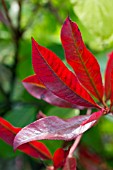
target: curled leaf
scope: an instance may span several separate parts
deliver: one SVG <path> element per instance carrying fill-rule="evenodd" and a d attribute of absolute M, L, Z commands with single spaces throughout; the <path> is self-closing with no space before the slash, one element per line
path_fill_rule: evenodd
<path fill-rule="evenodd" d="M 38 79 L 37 75 L 33 75 L 31 76 L 30 76 L 24 79 L 23 82 L 22 82 L 27 91 L 33 96 L 38 99 L 42 99 L 50 104 L 61 107 L 70 108 L 75 108 L 82 109 L 85 107 L 80 106 L 70 103 L 67 101 L 55 95 L 45 87 L 43 83 L 40 83 L 42 82 Z"/>
<path fill-rule="evenodd" d="M 97 111 L 99 112 L 96 112 L 91 115 L 78 116 L 65 120 L 59 118 L 55 116 L 52 116 L 40 119 L 30 124 L 22 129 L 16 136 L 14 140 L 14 149 L 16 149 L 23 144 L 24 144 L 31 141 L 38 140 L 46 139 L 61 140 L 70 140 L 74 139 L 79 135 L 83 133 L 93 126 L 97 121 L 103 114 L 102 115 L 102 111 Z M 101 115 L 101 116 L 97 116 L 97 115 Z"/>

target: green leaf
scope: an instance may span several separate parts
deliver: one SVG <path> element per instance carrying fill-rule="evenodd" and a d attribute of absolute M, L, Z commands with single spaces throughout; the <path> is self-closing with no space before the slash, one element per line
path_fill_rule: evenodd
<path fill-rule="evenodd" d="M 113 7 L 113 1 L 109 0 L 108 0 L 106 4 L 106 0 L 85 0 L 86 1 L 82 0 L 78 1 L 79 0 L 72 0 L 72 1 L 74 5 L 74 10 L 77 15 L 81 21 L 84 26 L 89 30 L 90 34 L 92 34 L 94 38 L 93 42 L 91 39 L 88 43 L 88 44 L 92 49 L 97 50 L 101 50 L 105 48 L 109 48 L 113 46 L 113 21 L 113 13 L 112 15 Z"/>
<path fill-rule="evenodd" d="M 35 115 L 34 113 L 36 112 L 36 108 L 26 105 L 24 106 L 20 106 L 14 107 L 11 111 L 7 112 L 7 113 L 4 118 L 10 122 L 12 124 L 17 127 L 23 127 L 32 122 L 35 120 Z"/>
<path fill-rule="evenodd" d="M 12 146 L 9 145 L 4 142 L 5 141 L 0 140 L 0 148 L 2 148 L 0 151 L 0 157 L 5 158 L 12 158 L 18 155 L 19 154 L 21 154 L 19 151 L 15 152 L 14 151 L 12 147 Z"/>
<path fill-rule="evenodd" d="M 46 112 L 47 117 L 48 116 L 54 116 L 52 115 L 57 116 L 58 116 L 58 117 L 66 119 L 69 118 L 76 116 L 78 116 L 80 112 L 78 109 L 73 109 L 63 108 L 55 107 L 56 106 L 52 107 Z"/>

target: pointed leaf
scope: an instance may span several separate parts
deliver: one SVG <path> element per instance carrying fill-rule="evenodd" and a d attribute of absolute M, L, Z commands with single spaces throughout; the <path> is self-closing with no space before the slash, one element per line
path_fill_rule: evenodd
<path fill-rule="evenodd" d="M 81 124 L 84 125 L 94 121 L 99 119 L 101 116 L 102 118 L 102 116 L 104 113 L 104 109 L 98 112 L 96 112 L 90 115 L 89 119 L 86 120 Z"/>
<path fill-rule="evenodd" d="M 53 105 L 61 107 L 70 108 L 75 108 L 82 109 L 85 107 L 75 105 L 75 104 L 70 103 L 67 101 L 55 95 L 44 86 L 37 77 L 36 75 L 31 75 L 33 76 L 30 76 L 26 78 L 23 80 L 23 84 L 27 91 L 33 96 L 38 99 L 42 99 L 47 102 Z"/>
<path fill-rule="evenodd" d="M 90 93 L 91 93 L 102 102 L 103 92 L 103 88 L 102 81 L 99 64 L 98 63 L 96 59 L 93 55 L 86 47 L 82 39 L 81 34 L 78 27 L 76 23 L 72 22 L 68 17 L 63 25 L 61 32 L 61 38 L 65 53 L 67 61 L 72 67 L 74 70 L 79 80 Z"/>
<path fill-rule="evenodd" d="M 41 81 L 46 87 L 48 89 L 53 93 L 59 97 L 65 100 L 66 100 L 70 103 L 76 104 L 81 106 L 94 107 L 99 107 L 94 101 L 84 88 L 82 87 L 75 76 L 63 63 L 53 52 L 41 46 L 33 39 L 32 40 L 32 50 L 33 64 L 34 70 L 37 75 Z"/>
<path fill-rule="evenodd" d="M 17 148 L 21 151 L 31 156 L 36 158 L 47 159 L 51 159 L 52 157 L 49 151 L 46 146 L 42 143 L 41 142 L 33 141 L 34 142 L 30 142 L 26 144 L 22 145 L 19 147 Z M 21 129 L 22 128 L 17 128 L 13 126 L 8 122 L 4 119 L 0 117 L 0 138 L 10 145 L 13 146 L 13 142 L 16 135 Z"/>
<path fill-rule="evenodd" d="M 73 157 L 69 158 L 68 157 L 64 166 L 63 170 L 76 170 L 76 159 Z"/>
<path fill-rule="evenodd" d="M 53 157 L 54 167 L 56 168 L 60 168 L 64 166 L 68 152 L 68 151 L 63 150 L 65 149 L 60 148 L 56 150 Z"/>
<path fill-rule="evenodd" d="M 58 140 L 70 140 L 74 139 L 79 135 L 83 133 L 94 125 L 100 117 L 100 115 L 102 116 L 103 114 L 103 110 L 96 112 L 91 115 L 78 116 L 65 120 L 59 118 L 55 116 L 52 116 L 40 119 L 30 124 L 22 129 L 16 136 L 14 140 L 14 149 L 18 148 L 21 145 L 28 142 L 35 140 L 49 139 Z"/>
<path fill-rule="evenodd" d="M 15 137 L 17 133 L 21 130 L 21 128 L 17 128 L 11 125 L 11 124 L 1 117 L 0 118 L 0 138 L 2 139 L 7 143 L 12 146 L 13 144 L 14 137 Z"/>
<path fill-rule="evenodd" d="M 112 74 L 110 73 L 112 73 L 113 65 L 113 52 L 111 52 L 108 57 L 109 57 L 106 68 L 105 75 L 105 92 L 106 100 L 110 99 L 112 91 L 112 90 L 111 87 L 112 89 L 111 85 L 112 87 L 111 78 Z"/>
<path fill-rule="evenodd" d="M 111 93 L 110 97 L 111 105 L 111 109 L 113 112 L 113 107 L 112 109 L 113 103 L 113 69 L 112 67 L 111 74 Z"/>

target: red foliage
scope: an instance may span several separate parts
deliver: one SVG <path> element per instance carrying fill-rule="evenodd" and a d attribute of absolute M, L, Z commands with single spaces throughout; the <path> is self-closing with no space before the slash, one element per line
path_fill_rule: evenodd
<path fill-rule="evenodd" d="M 90 92 L 97 98 L 102 102 L 103 92 L 103 88 L 102 81 L 99 64 L 98 63 L 96 59 L 93 55 L 86 47 L 82 39 L 81 34 L 78 28 L 77 24 L 71 21 L 68 17 L 63 25 L 61 32 L 61 38 L 65 53 L 67 61 L 72 67 L 74 70 L 76 75 L 79 80 L 88 91 Z M 93 65 L 93 70 L 92 68 Z"/>
<path fill-rule="evenodd" d="M 30 156 L 37 158 L 46 159 L 52 159 L 52 156 L 48 149 L 43 143 L 36 141 L 32 141 L 30 142 L 25 144 L 18 147 L 19 150 L 29 155 Z M 21 129 L 22 128 L 17 128 L 13 126 L 7 121 L 0 117 L 0 138 L 10 145 L 13 146 L 13 142 L 16 135 Z"/>
<path fill-rule="evenodd" d="M 102 79 L 100 71 L 100 67 L 96 59 L 90 51 L 86 47 L 84 43 L 80 32 L 76 23 L 72 22 L 68 16 L 62 27 L 61 34 L 61 39 L 67 61 L 73 69 L 75 73 L 69 70 L 57 55 L 48 49 L 40 45 L 32 38 L 32 61 L 35 74 L 28 77 L 23 80 L 23 84 L 29 93 L 38 99 L 42 99 L 49 103 L 60 107 L 75 108 L 81 109 L 88 108 L 94 108 L 99 110 L 89 115 L 85 115 L 77 116 L 67 120 L 61 119 L 55 116 L 47 117 L 41 114 L 42 118 L 21 129 L 13 127 L 13 126 L 2 118 L 0 118 L 0 138 L 7 142 L 9 144 L 14 146 L 14 149 L 18 149 L 34 157 L 38 157 L 44 159 L 51 159 L 51 154 L 43 143 L 34 141 L 36 140 L 49 139 L 65 140 L 69 140 L 76 139 L 76 137 L 83 133 L 90 128 L 96 124 L 100 117 L 111 112 L 112 112 L 113 98 L 113 57 L 113 52 L 110 54 L 105 73 L 105 83 L 104 87 L 105 91 L 105 101 L 103 95 L 104 95 Z M 56 168 L 64 166 L 64 170 L 72 170 L 76 169 L 76 161 L 74 157 L 68 157 L 63 149 L 60 149 L 55 152 L 53 159 L 54 167 L 47 167 L 50 168 Z M 109 99 L 111 100 L 111 105 L 109 108 L 105 102 Z M 100 103 L 100 107 L 95 101 L 92 96 L 96 97 Z"/>
<path fill-rule="evenodd" d="M 63 167 L 66 161 L 66 158 L 68 154 L 68 151 L 63 150 L 65 149 L 60 148 L 56 150 L 53 157 L 54 168 L 59 168 Z"/>
<path fill-rule="evenodd" d="M 113 52 L 108 55 L 108 59 L 107 66 L 105 72 L 105 92 L 106 100 L 110 99 L 112 92 L 112 84 L 111 80 L 112 76 L 113 64 Z"/>

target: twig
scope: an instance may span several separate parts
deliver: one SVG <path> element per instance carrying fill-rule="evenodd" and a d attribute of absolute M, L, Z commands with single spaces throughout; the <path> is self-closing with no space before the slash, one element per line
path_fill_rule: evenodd
<path fill-rule="evenodd" d="M 18 29 L 20 29 L 21 16 L 22 6 L 22 0 L 18 0 L 19 9 L 18 16 Z"/>
<path fill-rule="evenodd" d="M 57 8 L 54 7 L 51 1 L 48 1 L 48 7 L 49 9 L 53 14 L 56 18 L 60 24 L 63 24 L 63 21 L 60 16 L 58 12 Z"/>
<path fill-rule="evenodd" d="M 81 139 L 82 135 L 83 134 L 79 135 L 76 139 L 69 152 L 68 157 L 68 158 L 72 158 L 75 150 L 77 147 Z"/>
<path fill-rule="evenodd" d="M 39 9 L 40 7 L 41 9 L 41 5 L 39 4 L 38 3 L 36 7 L 35 5 L 35 9 L 34 7 L 32 11 L 33 15 L 30 16 L 27 22 L 25 27 L 23 28 L 23 32 L 24 32 L 32 25 L 34 21 L 34 17 L 35 17 Z"/>
<path fill-rule="evenodd" d="M 4 91 L 2 87 L 0 87 L 0 90 L 6 99 L 6 103 L 9 109 L 9 105 L 11 104 L 11 97 L 13 93 L 15 85 L 16 77 L 16 70 L 18 62 L 19 54 L 19 50 L 20 44 L 19 42 L 23 34 L 23 32 L 22 32 L 20 24 L 21 20 L 21 14 L 22 4 L 22 0 L 18 0 L 17 3 L 18 1 L 19 8 L 17 22 L 18 23 L 17 27 L 14 27 L 12 23 L 12 21 L 9 15 L 7 6 L 6 5 L 5 0 L 2 0 L 2 5 L 4 9 L 5 14 L 9 24 L 10 30 L 11 28 L 13 42 L 15 47 L 14 60 L 14 61 L 12 65 L 10 68 L 11 74 L 10 87 L 10 91 L 7 93 Z"/>
<path fill-rule="evenodd" d="M 11 30 L 15 32 L 15 29 L 10 18 L 6 4 L 4 0 L 2 0 L 2 5 L 4 9 L 5 13 L 5 14 L 9 23 L 9 25 L 11 29 Z"/>
<path fill-rule="evenodd" d="M 22 0 L 18 0 L 19 9 L 18 16 L 18 25 L 15 32 L 14 36 L 14 40 L 15 44 L 14 42 L 15 47 L 14 62 L 11 68 L 12 73 L 12 77 L 10 83 L 11 86 L 10 95 L 11 96 L 14 90 L 15 83 L 16 79 L 16 70 L 18 62 L 19 52 L 20 43 L 19 42 L 23 34 L 23 32 L 19 29 L 21 29 L 20 26 L 21 18 L 21 14 Z"/>
<path fill-rule="evenodd" d="M 7 94 L 2 87 L 0 83 L 0 90 L 3 95 L 6 99 L 7 100 L 8 95 Z"/>
<path fill-rule="evenodd" d="M 83 134 L 79 134 L 81 135 L 77 136 L 77 139 L 76 137 L 75 141 L 71 147 L 68 155 L 68 158 L 72 158 L 75 151 L 81 139 Z M 86 115 L 90 115 L 91 113 L 91 109 L 88 109 Z"/>

